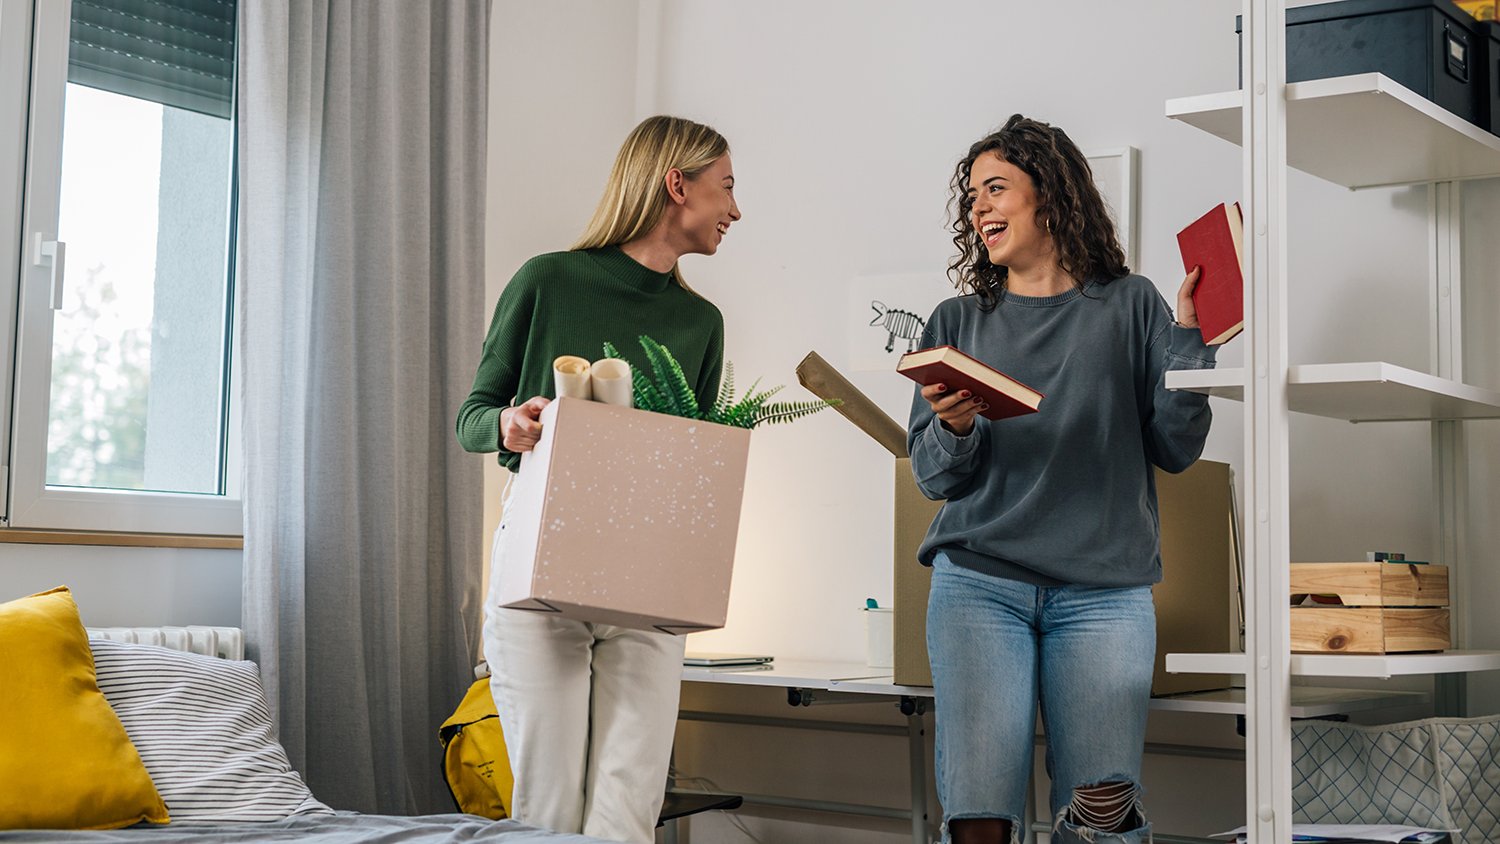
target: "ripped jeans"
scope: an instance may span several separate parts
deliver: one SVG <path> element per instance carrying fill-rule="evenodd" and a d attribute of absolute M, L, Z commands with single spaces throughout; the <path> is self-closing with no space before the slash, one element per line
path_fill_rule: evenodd
<path fill-rule="evenodd" d="M 991 576 L 957 566 L 942 552 L 936 555 L 929 602 L 927 634 L 936 698 L 936 776 L 944 817 L 945 842 L 949 822 L 969 818 L 1009 819 L 1013 842 L 1021 841 L 1038 701 L 1047 733 L 1046 766 L 1052 782 L 1049 802 L 1054 819 L 1053 842 L 1149 842 L 1139 783 L 1155 651 L 1155 612 L 1150 588 L 1041 587 Z M 1101 802 L 1094 787 L 1113 793 Z"/>

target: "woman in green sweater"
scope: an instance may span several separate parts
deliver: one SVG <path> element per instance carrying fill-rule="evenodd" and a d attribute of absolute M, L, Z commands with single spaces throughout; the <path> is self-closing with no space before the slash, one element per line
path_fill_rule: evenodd
<path fill-rule="evenodd" d="M 723 320 L 718 308 L 686 287 L 676 264 L 683 254 L 714 254 L 731 224 L 740 219 L 727 141 L 712 128 L 679 118 L 657 115 L 636 126 L 619 151 L 604 194 L 585 233 L 570 251 L 535 256 L 516 273 L 499 298 L 470 395 L 458 411 L 457 436 L 466 451 L 499 453 L 500 463 L 514 472 L 541 435 L 538 415 L 554 395 L 552 362 L 561 355 L 598 358 L 608 340 L 630 358 L 638 335 L 649 335 L 673 352 L 706 409 L 716 396 L 723 360 Z M 651 843 L 664 789 L 677 713 L 683 638 L 501 608 L 491 599 L 486 602 L 484 649 L 515 780 L 511 816 L 534 826 L 628 842 Z M 506 564 L 504 516 L 492 549 L 492 573 Z"/>

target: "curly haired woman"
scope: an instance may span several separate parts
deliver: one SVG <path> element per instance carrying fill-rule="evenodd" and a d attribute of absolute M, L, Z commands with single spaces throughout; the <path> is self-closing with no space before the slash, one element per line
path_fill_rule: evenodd
<path fill-rule="evenodd" d="M 949 344 L 1046 394 L 1038 413 L 993 422 L 979 416 L 986 398 L 937 384 L 918 389 L 910 416 L 909 443 L 915 479 L 926 495 L 947 500 L 921 545 L 920 560 L 933 567 L 927 634 L 937 705 L 937 773 L 947 839 L 956 843 L 1020 841 L 1038 703 L 1045 723 L 1055 842 L 1145 842 L 1151 837 L 1143 806 L 1140 771 L 1155 649 L 1155 616 L 1150 587 L 1162 577 L 1153 466 L 1179 473 L 1199 458 L 1211 423 L 1207 396 L 1164 389 L 1167 369 L 1212 368 L 1215 351 L 1202 343 L 1191 297 L 1197 270 L 1182 281 L 1175 318 L 1151 280 L 1129 273 L 1110 218 L 1082 153 L 1061 129 L 1017 115 L 971 147 L 951 179 L 957 256 L 949 269 L 962 295 L 941 303 L 928 322 L 927 345 Z"/>

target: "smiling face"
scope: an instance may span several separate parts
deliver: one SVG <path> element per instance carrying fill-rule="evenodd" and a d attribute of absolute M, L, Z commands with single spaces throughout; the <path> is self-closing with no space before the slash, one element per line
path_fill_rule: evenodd
<path fill-rule="evenodd" d="M 971 202 L 970 219 L 987 252 L 991 264 L 1023 272 L 1042 265 L 1054 256 L 1052 237 L 1036 222 L 1037 196 L 1032 179 L 1024 171 L 1004 160 L 997 153 L 988 152 L 975 159 L 970 172 L 968 196 Z"/>
<path fill-rule="evenodd" d="M 679 221 L 684 253 L 714 255 L 731 225 L 742 217 L 734 196 L 735 179 L 730 156 L 726 153 L 692 177 L 683 179 L 682 192 L 684 196 Z"/>

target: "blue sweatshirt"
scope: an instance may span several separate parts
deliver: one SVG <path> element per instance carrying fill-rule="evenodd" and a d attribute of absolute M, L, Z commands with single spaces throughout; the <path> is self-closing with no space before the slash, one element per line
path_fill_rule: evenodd
<path fill-rule="evenodd" d="M 1212 418 L 1206 395 L 1165 390 L 1164 374 L 1168 369 L 1213 368 L 1215 349 L 1204 346 L 1199 330 L 1177 327 L 1166 303 L 1148 278 L 1132 275 L 1050 297 L 1030 297 L 1004 293 L 994 311 L 982 312 L 975 296 L 960 297 L 940 303 L 928 322 L 926 345 L 952 345 L 1044 394 L 1039 412 L 993 422 L 978 416 L 968 436 L 958 437 L 938 420 L 918 391 L 914 396 L 908 438 L 915 481 L 929 499 L 947 499 L 920 548 L 919 561 L 930 566 L 936 552 L 945 551 L 955 564 L 984 573 L 1039 585 L 1138 586 L 1161 580 L 1158 510 L 1152 465 L 1173 473 L 1185 470 L 1200 456 Z"/>

